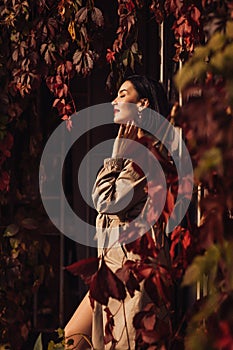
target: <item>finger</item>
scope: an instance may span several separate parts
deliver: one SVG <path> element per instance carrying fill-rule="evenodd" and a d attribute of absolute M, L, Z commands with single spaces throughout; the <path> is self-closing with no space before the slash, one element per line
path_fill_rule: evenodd
<path fill-rule="evenodd" d="M 119 138 L 124 137 L 125 125 L 121 124 L 119 128 L 119 129 L 117 137 Z"/>
<path fill-rule="evenodd" d="M 136 128 L 134 121 L 132 121 L 129 125 L 128 132 L 131 133 L 135 131 L 135 126 Z"/>
<path fill-rule="evenodd" d="M 129 121 L 126 123 L 125 132 L 125 133 L 129 133 L 132 129 L 132 128 L 134 125 L 134 121 Z"/>

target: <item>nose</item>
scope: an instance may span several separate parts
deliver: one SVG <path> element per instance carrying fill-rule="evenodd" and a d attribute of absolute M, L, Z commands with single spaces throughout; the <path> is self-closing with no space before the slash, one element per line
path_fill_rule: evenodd
<path fill-rule="evenodd" d="M 113 106 L 117 104 L 117 96 L 111 103 Z"/>

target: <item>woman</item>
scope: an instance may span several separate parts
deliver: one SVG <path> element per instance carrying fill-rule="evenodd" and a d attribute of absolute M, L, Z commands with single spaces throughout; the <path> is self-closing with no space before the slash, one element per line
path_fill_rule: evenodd
<path fill-rule="evenodd" d="M 121 267 L 124 261 L 128 259 L 133 260 L 137 258 L 135 254 L 126 252 L 123 245 L 118 242 L 117 230 L 138 217 L 145 206 L 147 199 L 147 194 L 145 190 L 148 180 L 145 173 L 150 170 L 149 162 L 140 148 L 141 143 L 150 149 L 158 144 L 154 137 L 147 132 L 147 139 L 144 130 L 138 126 L 142 121 L 144 112 L 148 108 L 152 109 L 165 116 L 168 114 L 168 106 L 165 94 L 160 84 L 144 77 L 135 75 L 127 78 L 120 87 L 117 97 L 112 102 L 114 110 L 114 122 L 120 125 L 118 135 L 114 143 L 112 158 L 105 160 L 104 165 L 97 177 L 93 190 L 93 201 L 98 214 L 96 222 L 97 234 L 99 241 L 99 254 L 105 251 L 105 261 L 109 268 L 114 272 Z M 111 348 L 111 344 L 104 344 L 104 328 L 107 316 L 102 305 L 95 303 L 94 309 L 91 309 L 88 292 L 64 330 L 68 340 L 71 336 L 78 345 L 77 349 L 86 349 L 90 348 L 84 340 L 78 341 L 82 338 L 76 334 L 91 335 L 94 350 L 103 350 Z M 107 306 L 114 317 L 115 325 L 113 331 L 115 349 L 123 350 L 130 349 L 135 349 L 135 330 L 133 324 L 134 315 L 142 309 L 149 299 L 141 285 L 141 291 L 136 291 L 133 297 L 127 296 L 123 303 L 111 298 Z M 136 158 L 140 162 L 140 168 L 132 161 Z M 153 117 L 149 124 L 154 122 Z"/>

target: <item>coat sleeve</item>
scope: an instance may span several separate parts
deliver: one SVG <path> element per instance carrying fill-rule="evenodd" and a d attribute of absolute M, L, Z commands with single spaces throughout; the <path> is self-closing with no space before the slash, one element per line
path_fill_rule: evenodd
<path fill-rule="evenodd" d="M 147 182 L 145 174 L 131 161 L 120 158 L 109 158 L 104 160 L 104 165 L 98 175 L 93 188 L 92 196 L 95 208 L 99 213 L 106 214 L 112 214 L 123 215 L 138 203 L 144 201 L 146 196 L 145 187 Z"/>

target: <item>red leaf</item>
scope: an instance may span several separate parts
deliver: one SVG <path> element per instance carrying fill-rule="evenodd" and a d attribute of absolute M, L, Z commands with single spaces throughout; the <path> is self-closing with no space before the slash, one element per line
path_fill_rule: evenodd
<path fill-rule="evenodd" d="M 106 312 L 107 316 L 107 321 L 105 325 L 105 332 L 104 339 L 104 343 L 107 344 L 111 341 L 114 342 L 116 342 L 115 338 L 113 336 L 112 332 L 115 325 L 114 322 L 114 318 L 108 307 L 103 310 Z"/>
<path fill-rule="evenodd" d="M 156 306 L 152 303 L 150 303 L 146 305 L 143 311 L 141 311 L 135 315 L 133 320 L 133 324 L 138 333 L 139 334 L 143 335 L 145 331 L 146 332 L 153 333 L 157 323 L 157 316 L 156 318 L 157 313 Z"/>
<path fill-rule="evenodd" d="M 126 296 L 126 292 L 125 287 L 123 283 L 110 269 L 106 264 L 103 257 L 102 260 L 101 267 L 93 277 L 90 286 L 90 296 L 101 304 L 106 305 L 108 304 L 109 296 L 118 300 L 124 300 Z"/>
<path fill-rule="evenodd" d="M 136 275 L 139 281 L 143 281 L 141 280 L 148 278 L 151 274 L 153 270 L 153 269 L 154 268 L 149 265 L 142 263 L 138 266 L 135 266 L 134 271 L 134 272 Z"/>
<path fill-rule="evenodd" d="M 86 284 L 89 284 L 91 281 L 92 276 L 95 274 L 98 269 L 99 263 L 99 258 L 91 258 L 87 259 L 84 259 L 74 263 L 64 268 L 75 276 L 79 276 L 84 280 Z"/>
<path fill-rule="evenodd" d="M 135 292 L 135 290 L 140 290 L 140 286 L 138 281 L 132 271 L 133 266 L 135 266 L 135 262 L 133 261 L 127 260 L 124 264 L 122 268 L 121 268 L 116 271 L 116 275 L 120 278 L 120 280 L 124 282 L 129 293 L 131 297 L 133 297 Z"/>
<path fill-rule="evenodd" d="M 164 208 L 162 214 L 165 220 L 165 222 L 167 222 L 169 218 L 170 217 L 174 207 L 174 196 L 169 189 L 168 191 L 167 189 L 167 194 L 165 203 Z"/>
<path fill-rule="evenodd" d="M 155 276 L 151 276 L 145 280 L 144 287 L 148 295 L 153 302 L 158 306 L 160 305 L 161 301 L 160 295 L 159 295 L 157 286 L 156 285 L 156 280 Z"/>
<path fill-rule="evenodd" d="M 177 226 L 172 233 L 171 238 L 171 240 L 170 255 L 172 259 L 172 261 L 175 257 L 178 244 L 180 244 L 180 248 L 182 248 L 182 252 L 179 253 L 183 255 L 190 245 L 191 243 L 191 238 L 189 230 L 181 227 L 182 226 Z"/>
<path fill-rule="evenodd" d="M 51 106 L 55 107 L 62 102 L 61 101 L 61 100 L 57 98 L 56 100 L 55 98 L 53 105 Z"/>
<path fill-rule="evenodd" d="M 146 279 L 145 284 L 145 289 L 153 302 L 158 306 L 160 305 L 161 301 L 163 301 L 167 306 L 169 308 L 171 304 L 172 294 L 172 283 L 170 275 L 166 269 L 161 267 L 158 267 L 153 274 L 151 274 L 149 278 Z"/>
<path fill-rule="evenodd" d="M 115 61 L 115 52 L 113 51 L 110 50 L 112 49 L 107 49 L 106 59 L 108 63 L 113 63 L 111 62 Z"/>
<path fill-rule="evenodd" d="M 125 246 L 126 250 L 130 252 L 131 251 L 135 254 L 137 254 L 141 256 L 143 259 L 143 257 L 146 258 L 149 256 L 155 258 L 157 257 L 157 252 L 158 254 L 157 248 L 156 248 L 154 239 L 151 237 L 150 233 L 147 232 L 141 237 L 130 243 L 127 243 Z"/>

